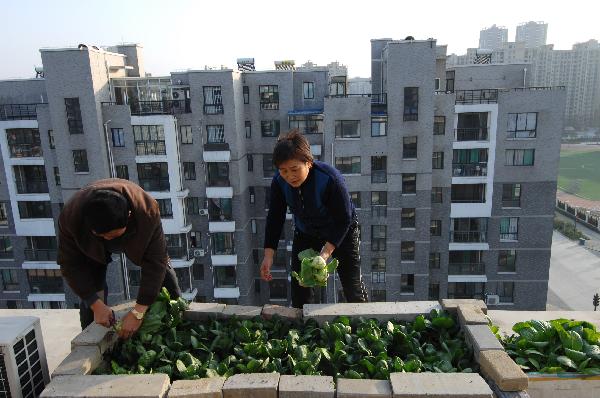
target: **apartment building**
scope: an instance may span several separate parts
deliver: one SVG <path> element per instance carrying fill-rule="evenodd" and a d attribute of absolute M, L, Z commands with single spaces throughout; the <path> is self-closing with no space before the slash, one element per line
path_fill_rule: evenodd
<path fill-rule="evenodd" d="M 548 25 L 547 23 L 539 21 L 530 21 L 521 23 L 517 26 L 516 31 L 515 41 L 525 43 L 526 47 L 533 48 L 541 46 L 546 45 Z"/>
<path fill-rule="evenodd" d="M 492 49 L 500 48 L 502 44 L 508 41 L 508 29 L 503 26 L 498 26 L 494 25 L 488 28 L 485 28 L 480 31 L 479 42 L 479 48 Z"/>
<path fill-rule="evenodd" d="M 245 304 L 290 303 L 289 273 L 293 223 L 289 214 L 277 251 L 272 282 L 261 281 L 259 273 L 271 178 L 275 171 L 270 154 L 279 133 L 298 127 L 308 137 L 315 158 L 331 163 L 344 174 L 361 223 L 362 271 L 373 302 L 471 297 L 488 298 L 488 304 L 523 309 L 545 309 L 560 135 L 563 123 L 564 89 L 530 90 L 522 68 L 509 65 L 486 65 L 446 68 L 445 46 L 437 46 L 435 40 L 371 40 L 371 93 L 349 93 L 345 68 L 317 67 L 295 69 L 290 61 L 276 62 L 274 71 L 254 71 L 253 59 L 239 59 L 237 69 L 190 70 L 159 77 L 146 76 L 140 45 L 123 45 L 105 49 L 82 45 L 76 48 L 41 50 L 45 78 L 0 82 L 0 143 L 5 172 L 0 179 L 0 238 L 4 244 L 0 256 L 0 307 L 73 308 L 78 302 L 62 281 L 56 261 L 56 222 L 61 206 L 76 190 L 97 179 L 115 176 L 137 182 L 159 202 L 171 262 L 187 299 Z M 140 267 L 116 255 L 109 267 L 110 303 L 135 297 L 140 281 Z M 332 278 L 321 299 L 331 302 L 344 299 L 338 280 Z"/>

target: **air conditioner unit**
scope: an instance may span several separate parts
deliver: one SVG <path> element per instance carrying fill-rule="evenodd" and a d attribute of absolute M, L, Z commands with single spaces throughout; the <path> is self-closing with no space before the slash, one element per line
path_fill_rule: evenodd
<path fill-rule="evenodd" d="M 200 215 L 204 216 L 208 215 L 208 209 L 200 209 L 199 212 Z"/>
<path fill-rule="evenodd" d="M 193 252 L 193 256 L 196 257 L 201 257 L 205 255 L 205 253 L 204 249 L 194 249 Z"/>
<path fill-rule="evenodd" d="M 486 305 L 498 305 L 499 303 L 499 296 L 497 295 L 487 295 L 486 300 Z"/>
<path fill-rule="evenodd" d="M 50 381 L 39 317 L 0 317 L 0 397 L 26 398 L 33 397 L 38 397 Z"/>

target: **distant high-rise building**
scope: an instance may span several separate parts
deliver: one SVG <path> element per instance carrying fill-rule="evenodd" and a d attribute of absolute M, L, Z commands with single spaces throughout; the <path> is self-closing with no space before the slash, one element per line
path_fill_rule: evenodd
<path fill-rule="evenodd" d="M 508 29 L 502 26 L 498 26 L 494 25 L 488 28 L 483 29 L 480 31 L 479 48 L 492 49 L 500 48 L 502 44 L 508 41 Z"/>
<path fill-rule="evenodd" d="M 528 21 L 530 22 L 525 22 L 518 25 L 516 31 L 516 36 L 515 41 L 520 42 L 524 42 L 526 47 L 533 48 L 541 46 L 546 45 L 547 37 L 548 24 L 543 22 Z"/>

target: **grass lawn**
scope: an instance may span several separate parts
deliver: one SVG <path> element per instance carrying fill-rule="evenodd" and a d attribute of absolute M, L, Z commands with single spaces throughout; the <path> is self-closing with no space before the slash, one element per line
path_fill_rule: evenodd
<path fill-rule="evenodd" d="M 575 194 L 587 199 L 600 201 L 600 147 L 596 150 L 579 150 L 572 148 L 562 149 L 560 155 L 560 159 L 558 185 L 564 191 Z"/>

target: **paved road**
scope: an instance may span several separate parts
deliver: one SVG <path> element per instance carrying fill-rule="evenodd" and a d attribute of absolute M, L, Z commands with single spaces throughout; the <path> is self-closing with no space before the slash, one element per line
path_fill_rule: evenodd
<path fill-rule="evenodd" d="M 547 305 L 548 310 L 582 310 L 589 311 L 593 310 L 592 299 L 594 293 L 600 293 L 600 253 L 589 250 L 568 239 L 561 234 L 555 231 L 553 237 Z"/>
<path fill-rule="evenodd" d="M 586 235 L 591 239 L 597 240 L 600 241 L 600 233 L 588 228 L 580 222 L 578 222 L 577 225 L 577 229 Z M 555 216 L 556 218 L 566 222 L 574 223 L 574 220 L 556 211 Z"/>

